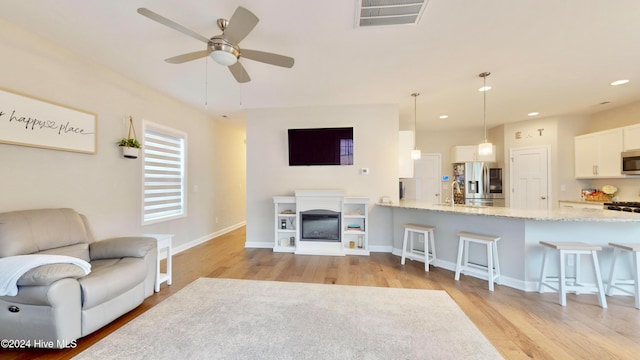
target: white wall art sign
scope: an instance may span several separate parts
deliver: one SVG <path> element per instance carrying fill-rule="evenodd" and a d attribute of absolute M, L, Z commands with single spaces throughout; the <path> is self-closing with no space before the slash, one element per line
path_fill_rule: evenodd
<path fill-rule="evenodd" d="M 96 115 L 45 101 L 18 94 L 4 89 L 0 89 L 0 142 L 10 144 L 92 154 L 96 154 L 97 126 Z"/>

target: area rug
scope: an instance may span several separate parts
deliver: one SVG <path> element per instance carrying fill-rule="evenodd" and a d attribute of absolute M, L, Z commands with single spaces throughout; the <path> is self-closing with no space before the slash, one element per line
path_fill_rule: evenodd
<path fill-rule="evenodd" d="M 75 359 L 502 359 L 497 351 L 444 291 L 243 280 L 200 278 L 175 294 L 106 337 L 78 355 Z"/>

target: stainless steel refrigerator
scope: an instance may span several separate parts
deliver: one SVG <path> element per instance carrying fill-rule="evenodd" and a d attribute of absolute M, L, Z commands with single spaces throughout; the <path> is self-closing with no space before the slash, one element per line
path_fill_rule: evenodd
<path fill-rule="evenodd" d="M 460 185 L 462 194 L 456 197 L 459 203 L 464 196 L 464 203 L 469 205 L 492 206 L 505 206 L 505 198 L 502 187 L 502 169 L 498 167 L 493 163 L 471 162 L 461 163 L 453 164 L 454 170 L 454 178 Z"/>

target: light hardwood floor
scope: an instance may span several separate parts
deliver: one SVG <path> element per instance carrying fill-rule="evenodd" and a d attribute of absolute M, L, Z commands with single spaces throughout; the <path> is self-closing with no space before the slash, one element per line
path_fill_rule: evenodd
<path fill-rule="evenodd" d="M 139 307 L 97 332 L 79 340 L 77 348 L 65 350 L 36 350 L 14 351 L 0 350 L 0 359 L 67 359 L 85 349 L 176 292 L 199 277 L 210 277 L 336 284 L 445 290 L 506 359 L 640 359 L 640 310 L 635 309 L 633 298 L 620 296 L 608 297 L 609 309 L 600 309 L 595 295 L 568 295 L 568 307 L 557 305 L 557 294 L 527 293 L 498 285 L 493 293 L 488 291 L 486 281 L 463 276 L 459 282 L 453 280 L 453 272 L 432 267 L 430 272 L 425 272 L 423 264 L 408 260 L 405 266 L 400 265 L 399 257 L 385 253 L 374 253 L 369 257 L 338 257 L 308 256 L 274 253 L 269 249 L 244 249 L 245 229 L 241 228 L 174 256 L 173 286 L 162 285 L 160 292 L 150 297 Z"/>

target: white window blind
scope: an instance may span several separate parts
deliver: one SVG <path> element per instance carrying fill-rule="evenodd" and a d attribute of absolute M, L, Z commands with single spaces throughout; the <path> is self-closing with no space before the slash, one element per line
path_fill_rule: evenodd
<path fill-rule="evenodd" d="M 186 215 L 185 169 L 186 135 L 175 130 L 144 122 L 144 141 L 143 145 L 144 163 L 143 198 L 143 224 L 147 224 L 181 217 Z"/>

